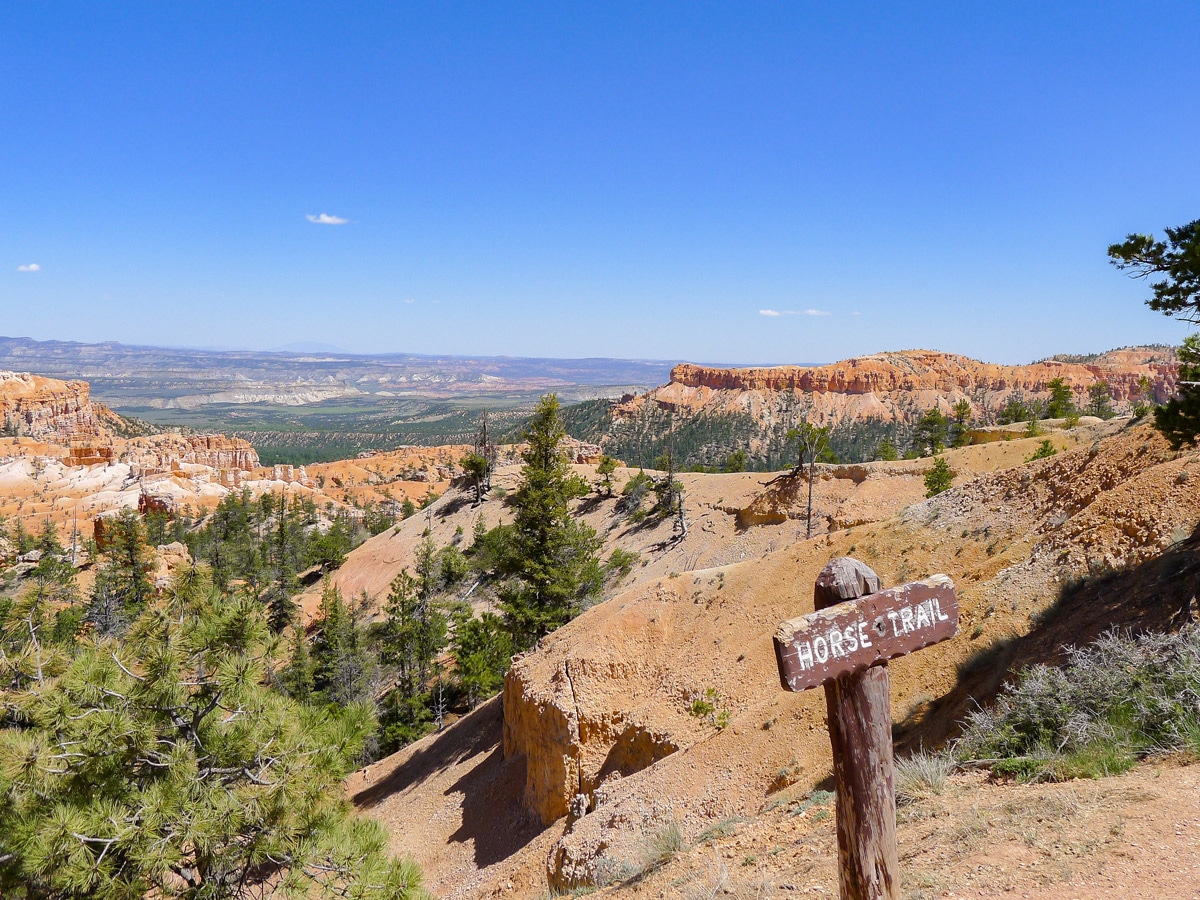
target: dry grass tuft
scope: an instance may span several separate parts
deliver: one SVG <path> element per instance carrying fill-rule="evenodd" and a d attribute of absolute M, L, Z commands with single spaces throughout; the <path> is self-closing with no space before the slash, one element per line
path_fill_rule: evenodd
<path fill-rule="evenodd" d="M 930 753 L 920 749 L 908 757 L 895 760 L 895 786 L 897 803 L 902 805 L 916 802 L 934 795 L 942 795 L 948 776 L 955 770 L 955 760 L 947 754 Z"/>

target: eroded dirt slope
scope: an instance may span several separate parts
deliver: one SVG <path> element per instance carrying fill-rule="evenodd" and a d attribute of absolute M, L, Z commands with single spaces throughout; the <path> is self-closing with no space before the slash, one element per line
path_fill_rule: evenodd
<path fill-rule="evenodd" d="M 394 846 L 421 861 L 436 892 L 449 897 L 526 894 L 593 881 L 604 866 L 637 860 L 648 835 L 674 821 L 690 841 L 715 823 L 732 818 L 754 819 L 787 790 L 806 790 L 828 777 L 829 754 L 821 692 L 792 695 L 779 691 L 770 637 L 777 622 L 810 610 L 813 579 L 829 557 L 852 554 L 876 568 L 887 585 L 943 571 L 954 579 L 960 594 L 961 628 L 958 638 L 891 664 L 893 709 L 902 743 L 943 736 L 967 700 L 958 673 L 989 673 L 971 694 L 984 701 L 1014 657 L 989 649 L 1015 646 L 1029 633 L 1027 659 L 1054 652 L 1047 627 L 1085 635 L 1119 613 L 1082 606 L 1045 618 L 1063 586 L 1114 568 L 1130 577 L 1165 577 L 1159 561 L 1187 552 L 1184 541 L 1200 517 L 1200 460 L 1195 453 L 1174 454 L 1148 426 L 1114 423 L 1073 438 L 1078 448 L 1027 465 L 1012 445 L 983 445 L 947 455 L 960 474 L 954 490 L 928 501 L 917 497 L 891 518 L 802 539 L 803 522 L 795 519 L 728 532 L 756 551 L 744 559 L 706 565 L 706 554 L 729 552 L 712 533 L 696 527 L 673 553 L 695 566 L 656 569 L 545 640 L 539 649 L 516 662 L 505 687 L 503 725 L 495 703 L 371 768 L 368 794 L 350 786 L 366 810 L 393 828 Z M 696 699 L 711 701 L 713 712 L 693 715 Z"/>

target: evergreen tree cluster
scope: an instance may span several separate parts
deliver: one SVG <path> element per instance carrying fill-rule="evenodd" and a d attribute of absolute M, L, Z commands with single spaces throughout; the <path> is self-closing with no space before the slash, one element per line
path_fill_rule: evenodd
<path fill-rule="evenodd" d="M 267 493 L 254 498 L 247 489 L 224 497 L 214 512 L 194 526 L 186 517 L 182 517 L 182 537 L 195 560 L 209 563 L 218 588 L 226 592 L 236 587 L 267 607 L 271 628 L 280 633 L 295 619 L 294 598 L 301 588 L 300 574 L 309 571 L 327 572 L 341 565 L 347 553 L 364 540 L 370 530 L 341 511 L 322 516 L 310 497 L 288 498 Z"/>
<path fill-rule="evenodd" d="M 144 579 L 147 552 L 142 524 L 133 513 L 120 518 L 98 578 L 127 621 L 68 633 L 51 613 L 74 607 L 70 589 L 48 594 L 44 585 L 67 584 L 57 573 L 64 555 L 43 537 L 48 574 L 0 610 L 0 888 L 5 896 L 33 898 L 245 898 L 271 895 L 382 898 L 420 897 L 420 875 L 412 865 L 387 858 L 387 837 L 379 825 L 351 815 L 340 782 L 358 763 L 375 726 L 370 703 L 314 704 L 291 699 L 275 687 L 274 666 L 279 650 L 262 605 L 245 591 L 222 592 L 206 563 L 179 572 L 168 590 L 154 590 Z"/>
<path fill-rule="evenodd" d="M 572 502 L 588 494 L 591 488 L 572 471 L 560 446 L 564 432 L 557 398 L 551 394 L 542 400 L 522 437 L 527 443 L 519 488 L 504 501 L 514 509 L 511 524 L 486 527 L 486 492 L 473 492 L 480 510 L 469 545 L 460 550 L 461 535 L 440 548 L 427 531 L 417 550 L 411 571 L 406 568 L 391 583 L 380 620 L 366 625 L 362 611 L 380 606 L 372 597 L 344 598 L 330 580 L 325 583 L 320 611 L 312 626 L 311 642 L 294 635 L 289 662 L 278 677 L 283 690 L 295 698 L 330 706 L 374 698 L 379 710 L 378 753 L 389 753 L 439 727 L 447 713 L 465 712 L 499 691 L 512 657 L 569 620 L 599 596 L 607 579 L 628 571 L 631 561 L 624 557 L 601 564 L 599 536 L 572 514 Z M 479 474 L 466 467 L 474 489 L 485 478 L 481 464 Z"/>

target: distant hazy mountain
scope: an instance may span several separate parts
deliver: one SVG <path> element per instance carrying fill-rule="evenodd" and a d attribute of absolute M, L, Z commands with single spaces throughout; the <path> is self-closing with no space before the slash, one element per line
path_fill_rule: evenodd
<path fill-rule="evenodd" d="M 298 341 L 271 348 L 269 352 L 327 353 L 349 354 L 349 351 L 331 344 L 312 341 Z"/>

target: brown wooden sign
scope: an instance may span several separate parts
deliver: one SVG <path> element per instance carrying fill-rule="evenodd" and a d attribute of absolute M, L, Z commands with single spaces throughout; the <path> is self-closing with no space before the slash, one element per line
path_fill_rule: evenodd
<path fill-rule="evenodd" d="M 883 591 L 877 573 L 860 561 L 846 556 L 829 561 L 814 585 L 814 613 L 781 623 L 774 639 L 781 684 L 788 691 L 801 691 L 824 684 L 836 796 L 836 822 L 839 852 L 839 884 L 841 900 L 898 900 L 900 892 L 888 667 L 886 661 L 955 636 L 959 609 L 951 580 L 943 574 Z"/>
<path fill-rule="evenodd" d="M 946 575 L 935 575 L 923 581 L 914 582 L 852 599 L 782 623 L 775 632 L 774 641 L 781 683 L 788 691 L 803 691 L 951 638 L 957 633 L 958 608 L 952 581 Z"/>

